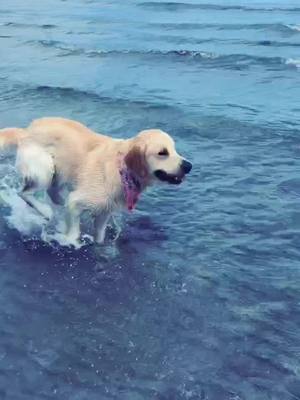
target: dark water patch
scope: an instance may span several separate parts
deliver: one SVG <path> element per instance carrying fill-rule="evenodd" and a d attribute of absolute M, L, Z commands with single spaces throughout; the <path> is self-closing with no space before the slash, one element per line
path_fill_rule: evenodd
<path fill-rule="evenodd" d="M 14 27 L 19 28 L 36 28 L 49 29 L 53 29 L 57 28 L 57 25 L 51 24 L 38 24 L 30 23 L 12 22 L 5 22 L 7 23 L 3 23 L 2 26 Z"/>
<path fill-rule="evenodd" d="M 300 43 L 288 42 L 277 41 L 267 40 L 259 40 L 261 41 L 251 42 L 244 41 L 245 44 L 262 46 L 277 47 L 300 47 Z"/>
<path fill-rule="evenodd" d="M 66 98 L 70 97 L 73 99 L 84 99 L 84 98 L 95 101 L 100 102 L 111 102 L 115 101 L 115 99 L 97 94 L 98 93 L 86 91 L 69 87 L 57 87 L 44 85 L 42 86 L 38 86 L 35 88 L 28 88 L 24 91 L 29 95 L 35 94 L 48 95 L 54 98 Z"/>
<path fill-rule="evenodd" d="M 214 141 L 210 144 L 221 152 L 222 147 L 222 143 L 231 144 L 235 145 L 237 143 L 246 147 L 260 143 L 260 146 L 264 146 L 268 147 L 270 143 L 274 143 L 281 148 L 286 147 L 292 151 L 296 150 L 294 144 L 300 134 L 300 130 L 296 128 L 292 129 L 288 127 L 285 128 L 282 124 L 278 125 L 275 121 L 274 125 L 270 122 L 263 124 L 250 121 L 242 121 L 226 115 L 221 115 L 217 106 L 214 117 L 198 113 L 188 114 L 188 121 L 183 120 L 185 124 L 184 131 L 188 137 L 195 140 L 201 136 L 201 141 L 205 138 Z M 226 103 L 229 108 L 236 109 L 236 114 L 241 110 L 246 110 L 252 117 L 259 113 L 259 109 L 247 106 L 242 104 Z M 246 180 L 245 187 L 250 185 L 250 181 Z M 174 132 L 180 131 L 181 127 L 175 128 Z M 293 159 L 288 161 L 295 161 L 293 154 Z M 239 160 L 236 158 L 235 163 Z M 243 159 L 241 161 L 243 166 Z"/>
<path fill-rule="evenodd" d="M 161 35 L 163 34 L 157 35 L 151 35 L 143 39 L 151 42 L 157 38 L 157 41 L 165 41 L 169 44 L 170 43 L 178 45 L 184 45 L 191 44 L 195 45 L 207 44 L 207 43 L 216 45 L 220 46 L 224 45 L 238 45 L 239 47 L 250 46 L 267 46 L 276 48 L 277 47 L 296 47 L 296 48 L 300 47 L 300 43 L 296 42 L 281 41 L 271 40 L 258 40 L 254 41 L 242 39 L 236 39 L 228 38 L 230 39 L 215 38 L 211 37 L 206 39 L 201 39 L 193 37 L 189 37 L 185 34 L 186 35 Z M 203 52 L 204 57 L 205 52 Z M 228 56 L 233 56 L 232 54 Z"/>
<path fill-rule="evenodd" d="M 283 193 L 283 194 L 292 196 L 300 200 L 300 179 L 294 178 L 295 179 L 290 179 L 279 183 L 278 186 L 278 190 Z"/>
<path fill-rule="evenodd" d="M 206 4 L 204 3 L 200 4 L 180 2 L 153 2 L 150 1 L 137 4 L 141 7 L 155 10 L 164 11 L 174 11 L 197 10 L 205 10 L 228 11 L 238 10 L 242 11 L 265 12 L 272 12 L 276 11 L 289 12 L 300 12 L 300 7 L 275 7 L 277 6 L 269 7 L 255 7 L 239 5 L 232 5 L 210 4 Z"/>
<path fill-rule="evenodd" d="M 226 105 L 233 108 L 237 108 L 248 111 L 254 114 L 258 114 L 259 112 L 260 111 L 256 108 L 251 107 L 243 105 L 237 104 L 227 103 Z"/>
<path fill-rule="evenodd" d="M 24 94 L 29 95 L 34 95 L 51 96 L 53 99 L 58 98 L 58 99 L 69 98 L 76 100 L 77 99 L 81 101 L 84 99 L 91 101 L 100 103 L 107 104 L 122 106 L 126 107 L 133 106 L 139 106 L 140 108 L 169 111 L 170 110 L 177 111 L 177 107 L 155 102 L 151 102 L 139 100 L 133 100 L 125 98 L 119 98 L 115 97 L 103 96 L 99 93 L 88 91 L 67 87 L 55 87 L 45 85 L 43 86 L 32 87 L 26 88 L 22 88 Z"/>
<path fill-rule="evenodd" d="M 62 49 L 65 49 L 62 47 L 60 47 L 64 44 L 61 42 L 56 40 L 48 39 L 44 39 L 40 40 L 31 40 L 25 43 L 30 44 L 36 44 L 40 45 L 44 47 L 54 47 Z"/>
<path fill-rule="evenodd" d="M 57 27 L 56 25 L 50 24 L 42 24 L 44 25 L 39 25 L 41 28 L 46 29 L 53 29 Z"/>
<path fill-rule="evenodd" d="M 229 31 L 253 30 L 257 30 L 281 32 L 287 32 L 291 33 L 300 34 L 300 25 L 292 25 L 280 23 L 245 23 L 241 24 L 237 23 L 205 23 L 183 22 L 155 22 L 147 24 L 148 26 L 155 27 L 168 30 L 182 30 L 186 31 L 191 30 L 200 30 L 211 29 Z"/>

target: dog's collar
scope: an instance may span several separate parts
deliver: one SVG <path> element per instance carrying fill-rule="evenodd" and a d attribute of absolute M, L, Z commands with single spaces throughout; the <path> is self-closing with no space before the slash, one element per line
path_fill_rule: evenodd
<path fill-rule="evenodd" d="M 122 158 L 120 156 L 119 161 L 119 170 L 123 192 L 127 209 L 131 211 L 134 209 L 139 199 L 140 194 L 141 194 L 143 186 L 140 178 L 132 171 L 128 168 Z"/>

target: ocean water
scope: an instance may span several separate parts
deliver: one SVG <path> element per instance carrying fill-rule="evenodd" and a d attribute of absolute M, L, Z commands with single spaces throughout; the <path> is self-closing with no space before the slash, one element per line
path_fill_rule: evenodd
<path fill-rule="evenodd" d="M 180 187 L 161 187 L 145 192 L 134 214 L 124 216 L 122 235 L 114 246 L 109 240 L 104 248 L 86 246 L 77 251 L 44 243 L 39 236 L 37 219 L 15 195 L 10 208 L 6 204 L 8 187 L 16 187 L 18 182 L 11 159 L 1 158 L 0 278 L 0 400 L 300 400 L 300 14 L 300 0 L 186 0 L 158 1 L 136 0 L 11 0 L 0 4 L 0 126 L 26 126 L 32 119 L 44 116 L 62 116 L 79 120 L 97 131 L 120 137 L 128 137 L 145 128 L 158 127 L 167 131 L 176 139 L 178 150 L 195 164 L 192 173 Z"/>

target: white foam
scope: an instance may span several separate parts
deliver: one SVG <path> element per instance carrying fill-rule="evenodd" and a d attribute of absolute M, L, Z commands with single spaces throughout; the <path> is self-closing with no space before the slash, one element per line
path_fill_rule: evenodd
<path fill-rule="evenodd" d="M 10 227 L 17 229 L 20 233 L 26 235 L 30 235 L 37 231 L 40 231 L 42 226 L 45 224 L 45 219 L 33 211 L 20 197 L 14 189 L 10 189 L 0 192 L 1 201 L 6 205 L 9 206 L 11 210 L 10 215 L 6 217 L 6 219 Z"/>
<path fill-rule="evenodd" d="M 64 225 L 62 219 L 57 216 L 50 223 L 36 212 L 24 202 L 15 190 L 7 190 L 0 193 L 0 200 L 10 208 L 10 215 L 5 217 L 9 226 L 19 231 L 22 235 L 27 236 L 37 235 L 43 241 L 48 244 L 54 246 L 56 242 L 61 246 L 71 247 L 72 246 L 78 249 L 87 244 L 86 241 L 82 241 L 70 242 L 64 233 Z"/>
<path fill-rule="evenodd" d="M 295 66 L 296 68 L 300 68 L 300 59 L 296 59 L 290 58 L 288 59 L 287 59 L 285 63 L 288 65 Z"/>
<path fill-rule="evenodd" d="M 300 25 L 289 25 L 291 24 L 287 25 L 289 29 L 290 28 L 292 30 L 299 32 L 300 32 Z"/>

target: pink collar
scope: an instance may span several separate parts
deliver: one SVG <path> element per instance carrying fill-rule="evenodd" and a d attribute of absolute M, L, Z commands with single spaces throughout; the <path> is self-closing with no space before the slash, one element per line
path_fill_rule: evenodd
<path fill-rule="evenodd" d="M 143 188 L 142 182 L 138 176 L 126 166 L 124 162 L 119 162 L 119 171 L 126 205 L 128 210 L 131 211 L 135 208 Z"/>

